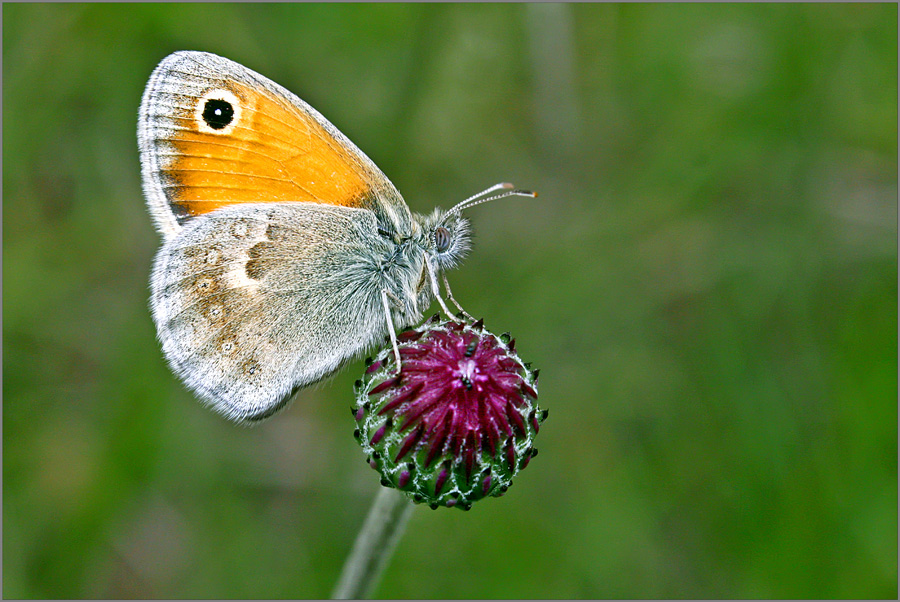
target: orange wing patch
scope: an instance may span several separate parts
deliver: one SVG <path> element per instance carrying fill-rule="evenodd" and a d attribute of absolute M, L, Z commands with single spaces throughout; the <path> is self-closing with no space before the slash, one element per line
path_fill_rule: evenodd
<path fill-rule="evenodd" d="M 375 200 L 363 169 L 337 139 L 310 115 L 272 96 L 269 91 L 229 81 L 220 95 L 207 93 L 202 98 L 184 97 L 188 102 L 174 113 L 175 131 L 166 140 L 169 150 L 161 150 L 161 173 L 164 191 L 172 209 L 179 220 L 209 212 L 220 207 L 240 203 L 291 202 L 310 202 L 357 207 L 371 207 Z M 240 106 L 229 107 L 231 100 L 236 100 Z"/>

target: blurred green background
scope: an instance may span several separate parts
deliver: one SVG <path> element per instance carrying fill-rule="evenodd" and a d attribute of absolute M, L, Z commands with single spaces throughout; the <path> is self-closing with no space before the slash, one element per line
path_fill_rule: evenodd
<path fill-rule="evenodd" d="M 286 86 L 324 114 L 383 169 L 417 212 L 450 205 L 500 180 L 539 191 L 539 199 L 512 199 L 472 209 L 477 244 L 463 268 L 450 275 L 456 297 L 495 332 L 512 331 L 524 358 L 541 368 L 541 403 L 551 414 L 537 441 L 541 453 L 504 498 L 481 501 L 469 512 L 418 507 L 375 596 L 404 598 L 897 597 L 897 4 L 709 5 L 503 5 L 3 4 L 3 595 L 7 598 L 327 598 L 379 485 L 352 437 L 351 390 L 362 360 L 302 396 L 288 410 L 255 429 L 238 428 L 198 404 L 170 372 L 161 355 L 148 309 L 148 273 L 159 240 L 142 200 L 135 132 L 137 109 L 146 80 L 159 60 L 176 49 L 206 50 L 229 57 Z"/>

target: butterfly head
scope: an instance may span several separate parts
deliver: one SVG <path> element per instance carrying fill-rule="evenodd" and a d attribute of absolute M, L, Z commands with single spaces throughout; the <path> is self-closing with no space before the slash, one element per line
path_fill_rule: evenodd
<path fill-rule="evenodd" d="M 535 192 L 514 189 L 514 185 L 502 183 L 491 187 L 459 203 L 447 211 L 435 210 L 430 216 L 418 219 L 425 237 L 423 246 L 436 267 L 441 271 L 456 267 L 465 256 L 471 245 L 471 228 L 468 220 L 461 215 L 462 211 L 475 205 L 511 196 L 537 197 Z M 491 196 L 488 194 L 501 189 L 505 192 Z"/>
<path fill-rule="evenodd" d="M 422 245 L 432 264 L 440 272 L 457 267 L 467 254 L 471 246 L 471 230 L 469 220 L 456 213 L 446 212 L 437 209 L 428 216 L 421 218 L 423 238 Z"/>

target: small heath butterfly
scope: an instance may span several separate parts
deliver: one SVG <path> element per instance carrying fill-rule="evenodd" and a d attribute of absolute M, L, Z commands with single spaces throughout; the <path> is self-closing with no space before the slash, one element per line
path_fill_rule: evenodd
<path fill-rule="evenodd" d="M 438 277 L 442 275 L 448 299 L 454 301 L 443 272 L 457 265 L 470 246 L 469 223 L 460 214 L 464 208 L 507 195 L 536 196 L 500 183 L 444 212 L 437 210 L 426 216 L 412 213 L 393 184 L 367 156 L 313 108 L 279 85 L 237 63 L 209 53 L 183 51 L 168 56 L 153 70 L 139 109 L 138 136 L 144 190 L 149 210 L 163 239 L 151 275 L 151 310 L 164 353 L 173 370 L 198 397 L 231 420 L 250 423 L 270 416 L 288 403 L 294 392 L 329 375 L 389 334 L 397 351 L 395 330 L 416 324 L 435 297 L 450 316 L 440 293 Z"/>

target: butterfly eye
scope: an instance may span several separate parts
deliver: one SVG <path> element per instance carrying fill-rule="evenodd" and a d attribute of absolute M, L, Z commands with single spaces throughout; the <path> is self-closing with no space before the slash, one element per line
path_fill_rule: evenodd
<path fill-rule="evenodd" d="M 231 103 L 225 100 L 219 99 L 208 99 L 205 104 L 202 116 L 205 123 L 211 128 L 215 130 L 220 130 L 228 126 L 232 121 L 234 117 L 234 109 Z"/>
<path fill-rule="evenodd" d="M 451 233 L 446 227 L 440 226 L 434 230 L 434 239 L 436 250 L 441 253 L 445 252 L 449 249 L 451 242 Z"/>

